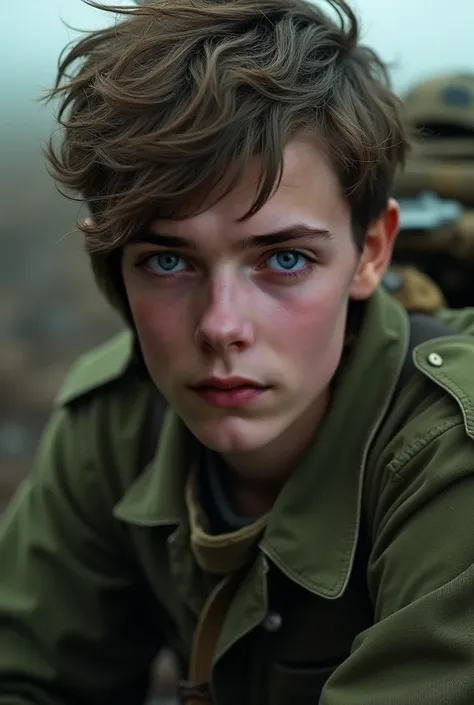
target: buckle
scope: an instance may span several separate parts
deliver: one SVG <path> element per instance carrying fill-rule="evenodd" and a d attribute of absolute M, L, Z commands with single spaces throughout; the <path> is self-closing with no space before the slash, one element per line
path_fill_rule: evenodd
<path fill-rule="evenodd" d="M 192 700 L 205 703 L 211 703 L 209 683 L 205 682 L 197 683 L 192 683 L 188 681 L 181 680 L 178 684 L 177 690 L 179 701 L 182 705 L 186 705 L 188 700 Z"/>

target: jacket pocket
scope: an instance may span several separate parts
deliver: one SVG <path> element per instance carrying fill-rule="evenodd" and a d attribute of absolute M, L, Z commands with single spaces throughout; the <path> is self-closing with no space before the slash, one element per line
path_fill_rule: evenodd
<path fill-rule="evenodd" d="M 337 666 L 313 667 L 309 664 L 302 667 L 274 662 L 270 668 L 269 675 L 269 694 L 268 701 L 269 705 L 317 705 L 324 685 Z"/>

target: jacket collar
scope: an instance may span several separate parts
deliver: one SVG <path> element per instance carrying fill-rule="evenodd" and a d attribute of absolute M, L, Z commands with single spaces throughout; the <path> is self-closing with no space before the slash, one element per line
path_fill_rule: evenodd
<path fill-rule="evenodd" d="M 189 468 L 196 458 L 199 444 L 174 412 L 168 408 L 165 414 L 156 455 L 148 466 L 132 484 L 114 508 L 114 517 L 129 523 L 144 526 L 167 526 L 178 525 L 186 516 L 185 494 L 184 489 Z"/>
<path fill-rule="evenodd" d="M 304 460 L 278 498 L 261 544 L 263 552 L 292 579 L 315 594 L 332 599 L 340 597 L 348 584 L 356 550 L 361 518 L 364 471 L 370 447 L 388 409 L 405 358 L 409 336 L 407 315 L 400 305 L 381 289 L 373 297 L 367 308 L 357 341 L 336 379 L 330 407 Z"/>
<path fill-rule="evenodd" d="M 402 367 L 408 344 L 408 321 L 405 311 L 390 295 L 379 289 L 367 305 L 360 330 L 355 343 L 338 373 L 329 410 L 305 458 L 278 498 L 260 545 L 267 557 L 293 580 L 314 593 L 332 599 L 339 597 L 347 586 L 354 558 L 360 523 L 364 470 L 370 446 L 389 406 Z M 176 525 L 187 518 L 184 497 L 185 479 L 191 463 L 197 454 L 198 444 L 173 411 L 167 411 L 157 454 L 148 468 L 132 485 L 115 508 L 115 516 L 123 521 L 144 526 Z"/>

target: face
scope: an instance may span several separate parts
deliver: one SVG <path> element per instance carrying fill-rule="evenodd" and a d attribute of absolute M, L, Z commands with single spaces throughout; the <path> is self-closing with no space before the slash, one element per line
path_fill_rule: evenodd
<path fill-rule="evenodd" d="M 308 140 L 293 141 L 286 147 L 282 183 L 259 212 L 244 222 L 236 222 L 251 205 L 256 193 L 260 162 L 256 156 L 241 184 L 222 201 L 190 219 L 177 221 L 156 220 L 149 231 L 124 247 L 123 277 L 144 358 L 154 382 L 191 431 L 202 443 L 227 457 L 243 456 L 285 440 L 294 445 L 315 431 L 315 420 L 321 417 L 327 402 L 329 385 L 341 359 L 349 298 L 366 298 L 375 290 L 389 259 L 387 216 L 375 226 L 361 257 L 352 239 L 350 211 L 333 171 L 321 150 Z"/>

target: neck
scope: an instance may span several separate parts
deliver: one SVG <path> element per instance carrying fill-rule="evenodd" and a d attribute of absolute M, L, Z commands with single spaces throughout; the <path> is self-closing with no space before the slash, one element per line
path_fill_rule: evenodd
<path fill-rule="evenodd" d="M 228 482 L 230 495 L 236 511 L 242 516 L 257 517 L 268 513 L 273 506 L 281 490 L 304 456 L 325 413 L 329 402 L 329 388 L 325 394 L 277 438 L 263 447 L 244 454 L 224 455 L 223 459 L 229 471 Z"/>

